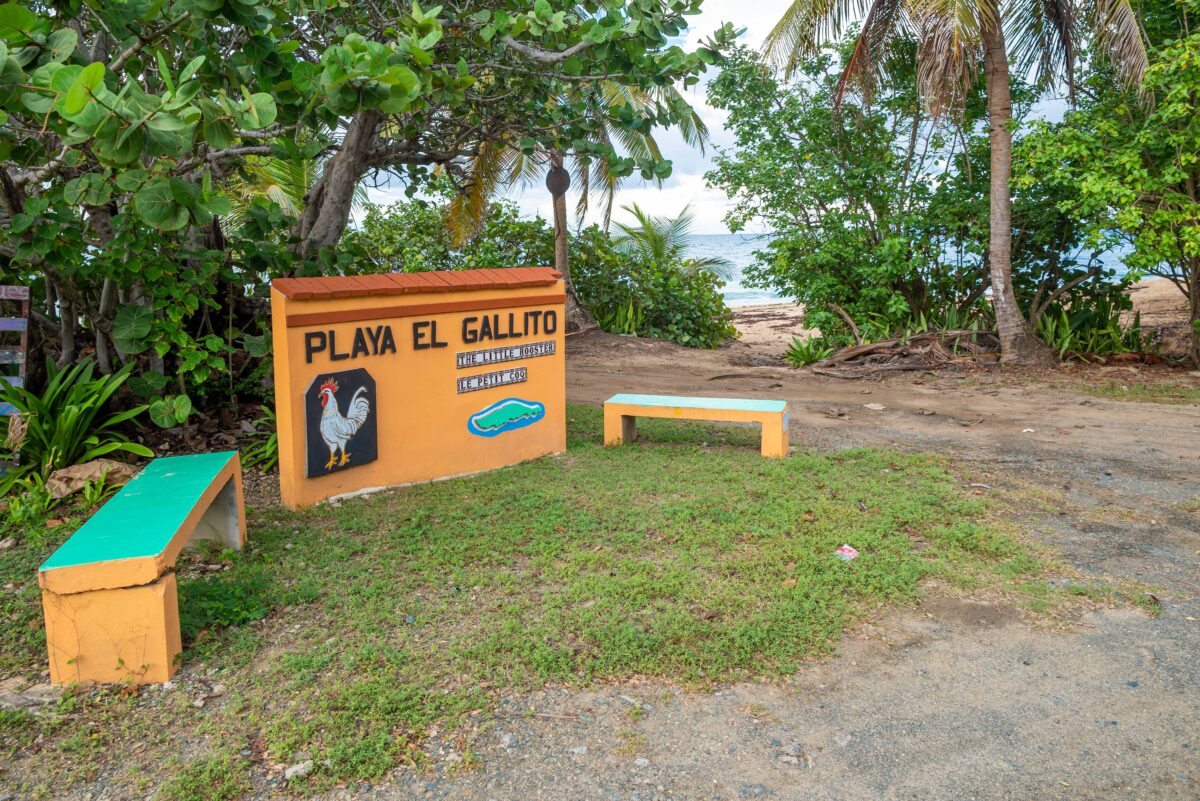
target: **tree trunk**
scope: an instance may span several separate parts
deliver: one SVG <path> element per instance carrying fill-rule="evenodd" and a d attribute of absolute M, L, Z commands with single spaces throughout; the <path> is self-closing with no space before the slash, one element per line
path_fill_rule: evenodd
<path fill-rule="evenodd" d="M 1052 361 L 1051 350 L 1033 334 L 1016 301 L 1011 276 L 1012 216 L 1010 184 L 1012 153 L 1012 136 L 1008 126 L 1012 116 L 1009 69 L 1003 33 L 1000 22 L 982 25 L 982 38 L 985 49 L 985 71 L 990 131 L 990 193 L 989 252 L 992 299 L 1001 347 L 1001 361 L 1007 363 L 1037 363 Z"/>
<path fill-rule="evenodd" d="M 555 267 L 563 276 L 566 292 L 566 319 L 568 331 L 581 331 L 598 326 L 588 310 L 579 302 L 570 272 L 568 241 L 568 229 L 566 193 L 553 196 L 553 210 L 555 234 Z M 550 153 L 550 162 L 552 167 L 563 167 L 563 156 L 558 153 Z"/>
<path fill-rule="evenodd" d="M 113 372 L 108 336 L 98 328 L 94 329 L 95 344 L 98 366 L 101 373 L 106 375 Z M 111 318 L 115 312 L 116 304 L 116 284 L 111 278 L 105 278 L 102 287 L 99 314 L 106 319 Z"/>
<path fill-rule="evenodd" d="M 321 176 L 305 198 L 305 207 L 299 222 L 300 255 L 307 259 L 315 257 L 322 249 L 336 245 L 344 231 L 349 219 L 356 187 L 366 171 L 370 146 L 384 114 L 376 110 L 366 110 L 356 113 L 347 128 L 339 150 L 326 162 Z"/>
<path fill-rule="evenodd" d="M 1189 356 L 1191 363 L 1194 367 L 1200 368 L 1200 260 L 1192 258 L 1187 280 L 1188 284 L 1189 322 L 1191 329 Z"/>

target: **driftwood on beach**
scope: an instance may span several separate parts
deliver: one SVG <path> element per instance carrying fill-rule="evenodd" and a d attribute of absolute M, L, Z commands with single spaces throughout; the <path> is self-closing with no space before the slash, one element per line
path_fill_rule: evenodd
<path fill-rule="evenodd" d="M 996 364 L 999 360 L 999 341 L 994 332 L 961 329 L 946 331 L 924 333 L 845 348 L 811 367 L 813 373 L 837 378 L 852 379 L 871 377 L 880 373 L 905 371 L 925 371 L 948 368 L 961 369 L 969 365 Z"/>

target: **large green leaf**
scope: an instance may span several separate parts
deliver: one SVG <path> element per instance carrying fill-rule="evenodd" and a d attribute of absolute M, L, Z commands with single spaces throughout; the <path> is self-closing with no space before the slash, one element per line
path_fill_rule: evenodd
<path fill-rule="evenodd" d="M 131 391 L 140 397 L 148 398 L 162 392 L 168 384 L 168 380 L 164 373 L 152 370 L 138 375 L 131 376 L 127 383 Z"/>
<path fill-rule="evenodd" d="M 144 221 L 155 228 L 168 231 L 177 230 L 185 226 L 188 221 L 188 210 L 178 203 L 172 189 L 170 180 L 162 177 L 156 177 L 144 184 L 134 196 L 135 209 Z"/>
<path fill-rule="evenodd" d="M 92 95 L 92 91 L 104 80 L 105 68 L 101 62 L 95 62 L 83 68 L 62 99 L 62 110 L 64 114 L 77 114 L 86 106 Z"/>
<path fill-rule="evenodd" d="M 172 395 L 153 400 L 149 407 L 149 413 L 153 422 L 161 428 L 169 428 L 185 423 L 192 413 L 192 403 L 188 395 Z"/>
<path fill-rule="evenodd" d="M 47 58 L 50 62 L 60 63 L 65 61 L 74 53 L 78 40 L 78 34 L 72 28 L 62 28 L 53 32 L 46 40 Z"/>
<path fill-rule="evenodd" d="M 278 112 L 276 103 L 272 95 L 265 93 L 256 93 L 249 96 L 244 104 L 244 116 L 243 121 L 248 129 L 257 130 L 268 127 L 276 120 Z"/>
<path fill-rule="evenodd" d="M 11 3 L 0 5 L 0 38 L 18 43 L 26 41 L 29 33 L 34 32 L 49 24 L 41 20 L 23 4 Z"/>

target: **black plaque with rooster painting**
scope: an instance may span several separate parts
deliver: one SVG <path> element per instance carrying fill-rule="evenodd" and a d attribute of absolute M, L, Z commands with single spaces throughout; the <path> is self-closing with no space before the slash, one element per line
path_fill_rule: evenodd
<path fill-rule="evenodd" d="M 377 405 L 376 383 L 367 370 L 361 368 L 319 375 L 310 384 L 304 396 L 306 435 L 306 476 L 312 478 L 330 474 L 375 461 L 378 457 Z"/>

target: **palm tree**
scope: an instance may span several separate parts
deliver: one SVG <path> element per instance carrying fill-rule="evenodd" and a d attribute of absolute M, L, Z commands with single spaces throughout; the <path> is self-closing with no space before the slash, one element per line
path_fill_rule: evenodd
<path fill-rule="evenodd" d="M 225 191 L 231 202 L 231 211 L 221 219 L 222 230 L 233 233 L 245 222 L 247 213 L 256 200 L 263 199 L 273 202 L 289 217 L 298 218 L 303 211 L 307 194 L 320 177 L 326 158 L 325 156 L 285 158 L 270 156 L 252 156 L 247 158 L 236 176 L 232 178 Z M 353 207 L 360 209 L 368 200 L 365 184 L 360 184 L 354 189 Z"/>
<path fill-rule="evenodd" d="M 1130 0 L 1096 0 L 1089 10 L 1074 0 L 922 0 L 794 0 L 765 42 L 764 49 L 791 73 L 804 58 L 814 53 L 823 43 L 839 39 L 846 24 L 861 17 L 863 23 L 838 85 L 835 107 L 854 84 L 867 99 L 890 41 L 901 33 L 913 36 L 917 42 L 917 80 L 931 114 L 942 115 L 961 107 L 982 62 L 988 103 L 991 153 L 989 261 L 993 302 L 1004 362 L 1030 362 L 1048 359 L 1050 350 L 1033 334 L 1033 321 L 1026 320 L 1014 297 L 1011 274 L 1011 208 L 1010 185 L 1012 153 L 1010 75 L 1010 54 L 1019 73 L 1034 74 L 1045 86 L 1063 80 L 1072 94 L 1076 50 L 1083 31 L 1080 19 L 1090 22 L 1098 52 L 1110 59 L 1131 85 L 1138 84 L 1148 63 L 1143 34 Z"/>
<path fill-rule="evenodd" d="M 652 216 L 635 203 L 621 208 L 633 215 L 637 224 L 615 223 L 619 233 L 615 238 L 615 246 L 618 251 L 645 261 L 661 264 L 678 264 L 684 272 L 708 271 L 728 280 L 733 265 L 728 260 L 718 257 L 687 258 L 686 253 L 691 243 L 693 219 L 689 205 L 675 218 Z"/>
<path fill-rule="evenodd" d="M 621 180 L 612 174 L 610 160 L 574 158 L 560 151 L 541 148 L 529 155 L 511 141 L 484 141 L 475 157 L 466 166 L 464 188 L 454 198 L 448 209 L 447 222 L 456 245 L 464 243 L 477 233 L 485 219 L 489 200 L 504 187 L 533 185 L 550 169 L 566 166 L 568 160 L 578 194 L 576 213 L 581 218 L 589 211 L 594 195 L 598 195 L 606 231 L 610 224 L 616 190 Z M 674 86 L 656 87 L 648 91 L 611 81 L 602 81 L 592 111 L 599 139 L 627 157 L 639 160 L 661 158 L 661 150 L 652 133 L 610 126 L 607 121 L 616 110 L 626 106 L 635 114 L 660 106 L 687 102 Z M 567 255 L 567 211 L 565 197 L 554 197 L 555 266 L 564 276 L 568 296 L 567 307 L 568 322 L 575 328 L 589 327 L 595 323 L 575 296 Z M 693 109 L 677 127 L 686 143 L 703 151 L 710 133 L 701 117 Z"/>

